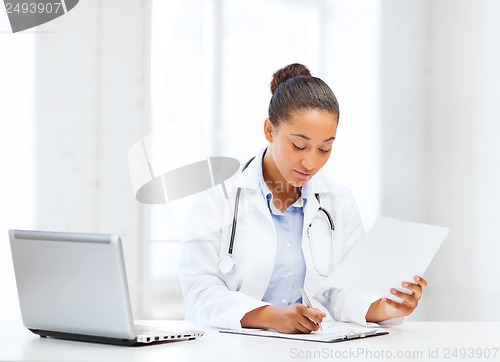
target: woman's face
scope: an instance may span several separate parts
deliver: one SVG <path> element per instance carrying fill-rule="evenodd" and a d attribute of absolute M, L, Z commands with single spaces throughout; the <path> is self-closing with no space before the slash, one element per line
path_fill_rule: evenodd
<path fill-rule="evenodd" d="M 327 111 L 315 109 L 295 110 L 288 120 L 280 123 L 278 127 L 273 126 L 268 118 L 265 124 L 266 139 L 270 142 L 269 152 L 270 150 L 279 175 L 270 175 L 275 181 L 284 181 L 295 187 L 300 187 L 307 183 L 325 164 L 330 157 L 332 145 L 335 138 L 338 122 L 338 115 Z"/>

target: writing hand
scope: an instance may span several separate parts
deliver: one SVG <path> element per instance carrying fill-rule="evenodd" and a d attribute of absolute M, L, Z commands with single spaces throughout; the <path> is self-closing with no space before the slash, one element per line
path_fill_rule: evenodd
<path fill-rule="evenodd" d="M 282 333 L 310 333 L 319 329 L 319 325 L 322 321 L 326 314 L 318 309 L 314 308 L 310 308 L 301 304 L 294 304 L 287 306 L 281 306 L 269 305 L 255 309 L 249 312 L 242 318 L 241 323 L 242 327 L 253 328 L 270 328 Z"/>

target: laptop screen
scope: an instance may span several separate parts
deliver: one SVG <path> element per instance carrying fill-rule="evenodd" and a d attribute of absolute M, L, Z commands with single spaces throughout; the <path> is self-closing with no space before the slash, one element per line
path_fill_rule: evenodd
<path fill-rule="evenodd" d="M 133 339 L 135 336 L 120 238 L 116 235 L 34 231 L 10 230 L 9 235 L 23 323 L 27 328 L 78 334 L 94 335 L 114 338 Z"/>

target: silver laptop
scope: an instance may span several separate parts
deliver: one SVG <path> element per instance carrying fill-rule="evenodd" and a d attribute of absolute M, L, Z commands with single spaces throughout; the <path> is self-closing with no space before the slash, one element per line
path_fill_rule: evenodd
<path fill-rule="evenodd" d="M 24 326 L 34 333 L 44 337 L 52 337 L 93 342 L 127 345 L 138 345 L 163 341 L 190 340 L 202 336 L 205 332 L 196 330 L 163 331 L 149 327 L 134 325 L 131 310 L 120 238 L 116 235 L 37 231 L 17 230 L 10 230 L 9 235 L 21 312 Z"/>

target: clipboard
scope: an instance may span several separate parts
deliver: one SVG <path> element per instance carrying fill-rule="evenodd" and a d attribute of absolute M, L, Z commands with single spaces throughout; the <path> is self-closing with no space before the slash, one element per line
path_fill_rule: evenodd
<path fill-rule="evenodd" d="M 248 329 L 244 328 L 240 330 L 219 330 L 220 333 L 236 334 L 253 336 L 277 338 L 299 340 L 315 342 L 333 343 L 366 338 L 390 334 L 387 330 L 375 328 L 366 328 L 352 323 L 334 322 L 332 321 L 323 325 L 323 332 L 319 331 L 308 334 L 287 334 L 278 332 L 274 330 L 264 329 Z"/>

